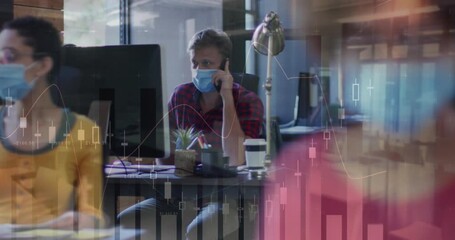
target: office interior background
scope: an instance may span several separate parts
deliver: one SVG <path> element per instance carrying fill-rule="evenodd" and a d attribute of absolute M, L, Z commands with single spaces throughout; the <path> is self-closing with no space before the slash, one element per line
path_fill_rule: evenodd
<path fill-rule="evenodd" d="M 276 116 L 282 130 L 294 126 L 320 127 L 324 129 L 341 126 L 349 121 L 362 122 L 361 132 L 350 136 L 362 138 L 361 145 L 349 146 L 349 139 L 340 139 L 342 154 L 347 156 L 379 150 L 394 149 L 403 161 L 422 165 L 431 159 L 432 144 L 436 141 L 436 117 L 440 107 L 455 97 L 454 57 L 455 53 L 455 3 L 451 0 L 212 0 L 59 0 L 39 1 L 13 0 L 1 2 L 1 22 L 18 16 L 30 14 L 44 17 L 54 22 L 62 32 L 63 43 L 82 47 L 139 44 L 159 44 L 161 48 L 162 79 L 164 86 L 163 98 L 167 100 L 176 85 L 191 81 L 190 59 L 186 50 L 188 42 L 195 32 L 210 27 L 218 28 L 227 32 L 233 41 L 234 47 L 231 63 L 231 71 L 255 74 L 260 80 L 258 94 L 265 103 L 265 96 L 262 86 L 266 78 L 266 57 L 255 52 L 251 40 L 254 31 L 269 11 L 274 11 L 279 15 L 285 34 L 285 49 L 273 59 L 272 116 Z M 132 65 L 136 59 L 130 59 Z"/>
<path fill-rule="evenodd" d="M 273 60 L 272 116 L 277 116 L 281 125 L 292 124 L 326 126 L 338 118 L 337 107 L 344 107 L 346 115 L 364 117 L 378 123 L 363 129 L 374 135 L 388 134 L 391 144 L 403 145 L 415 141 L 431 141 L 432 136 L 419 134 L 419 129 L 431 122 L 438 105 L 453 95 L 454 84 L 453 77 L 454 26 L 453 3 L 447 0 L 347 0 L 340 1 L 298 0 L 271 1 L 251 0 L 198 0 L 186 1 L 176 0 L 84 1 L 64 0 L 62 6 L 64 43 L 79 46 L 98 46 L 124 44 L 160 44 L 162 53 L 162 77 L 166 87 L 165 98 L 172 92 L 175 86 L 191 79 L 189 59 L 186 49 L 188 41 L 195 32 L 208 27 L 218 28 L 227 32 L 233 40 L 234 48 L 231 64 L 231 71 L 255 74 L 260 78 L 259 96 L 265 100 L 262 84 L 266 77 L 266 57 L 255 52 L 251 40 L 254 30 L 268 12 L 273 10 L 278 14 L 285 32 L 285 49 Z M 299 96 L 300 81 L 310 82 L 311 96 Z M 324 105 L 317 117 L 309 119 L 319 104 Z M 319 82 L 312 78 L 316 73 L 319 77 Z"/>
<path fill-rule="evenodd" d="M 218 28 L 227 32 L 233 41 L 234 47 L 230 71 L 257 74 L 260 80 L 258 91 L 260 98 L 265 101 L 263 85 L 266 77 L 266 57 L 255 52 L 251 41 L 254 30 L 269 11 L 275 11 L 279 16 L 285 32 L 285 49 L 273 59 L 272 116 L 276 116 L 281 127 L 297 125 L 314 126 L 326 126 L 337 123 L 339 106 L 344 108 L 346 117 L 369 119 L 376 124 L 362 128 L 369 135 L 387 135 L 391 144 L 404 145 L 413 141 L 431 141 L 434 134 L 420 134 L 419 129 L 432 122 L 437 106 L 453 95 L 454 83 L 453 78 L 454 24 L 453 3 L 448 0 L 349 0 L 336 1 L 296 0 L 273 1 L 251 0 L 193 0 L 189 1 L 173 0 L 128 0 L 120 1 L 98 0 L 70 0 L 36 1 L 12 0 L 3 2 L 3 20 L 23 15 L 35 15 L 44 17 L 54 22 L 61 31 L 64 44 L 73 44 L 81 47 L 132 44 L 159 44 L 161 48 L 162 78 L 165 85 L 164 99 L 168 98 L 176 85 L 191 81 L 189 57 L 186 51 L 188 41 L 195 32 L 208 27 Z"/>

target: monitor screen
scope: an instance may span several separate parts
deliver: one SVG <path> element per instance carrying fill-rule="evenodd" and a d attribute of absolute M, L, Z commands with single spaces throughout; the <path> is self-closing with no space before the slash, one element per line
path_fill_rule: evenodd
<path fill-rule="evenodd" d="M 78 113 L 88 115 L 92 101 L 110 101 L 110 110 L 105 143 L 111 155 L 115 155 L 119 157 L 133 157 L 156 158 L 167 157 L 169 153 L 169 135 L 167 119 L 162 117 L 167 111 L 167 105 L 163 98 L 163 86 L 161 76 L 161 58 L 159 45 L 125 45 L 121 46 L 85 47 L 64 47 L 62 53 L 62 68 L 56 82 L 62 96 L 53 88 L 53 97 L 57 104 Z"/>

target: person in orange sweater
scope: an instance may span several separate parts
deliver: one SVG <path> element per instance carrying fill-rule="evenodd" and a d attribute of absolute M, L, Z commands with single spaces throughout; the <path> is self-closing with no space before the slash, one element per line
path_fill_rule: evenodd
<path fill-rule="evenodd" d="M 100 227 L 104 222 L 104 215 L 102 211 L 102 148 L 91 136 L 93 122 L 87 118 L 57 106 L 53 101 L 49 90 L 59 70 L 61 45 L 59 33 L 50 22 L 34 17 L 23 17 L 7 22 L 0 34 L 0 96 L 3 101 L 3 105 L 0 110 L 0 224 L 11 224 L 15 226 L 40 227 L 66 229 Z"/>

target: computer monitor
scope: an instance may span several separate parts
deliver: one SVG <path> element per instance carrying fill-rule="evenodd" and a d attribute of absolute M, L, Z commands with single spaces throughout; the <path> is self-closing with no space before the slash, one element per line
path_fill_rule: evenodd
<path fill-rule="evenodd" d="M 139 158 L 160 158 L 169 156 L 169 141 L 168 118 L 163 118 L 167 110 L 167 102 L 163 97 L 163 85 L 161 77 L 161 61 L 159 45 L 133 45 L 90 47 L 63 47 L 62 56 L 62 67 L 60 75 L 56 82 L 62 94 L 62 98 L 55 87 L 52 91 L 53 97 L 58 105 L 66 107 L 75 112 L 87 115 L 92 101 L 110 101 L 110 114 L 107 129 L 107 137 L 105 143 L 111 155 L 115 155 L 121 158 L 128 157 Z"/>

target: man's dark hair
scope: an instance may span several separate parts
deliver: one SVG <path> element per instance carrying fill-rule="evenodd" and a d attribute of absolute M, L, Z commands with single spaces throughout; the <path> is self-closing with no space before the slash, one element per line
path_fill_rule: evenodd
<path fill-rule="evenodd" d="M 204 30 L 197 32 L 192 38 L 189 43 L 188 48 L 188 52 L 199 49 L 209 47 L 216 47 L 224 59 L 229 58 L 231 54 L 232 48 L 232 43 L 228 35 L 224 32 L 219 30 L 213 29 L 204 29 Z"/>
<path fill-rule="evenodd" d="M 25 39 L 24 44 L 33 48 L 34 49 L 33 58 L 34 60 L 38 60 L 48 56 L 53 60 L 53 67 L 50 72 L 50 76 L 48 78 L 48 82 L 52 84 L 60 69 L 60 62 L 61 42 L 58 30 L 49 22 L 41 18 L 27 16 L 14 19 L 4 24 L 3 29 L 16 30 L 19 36 L 23 37 Z"/>

